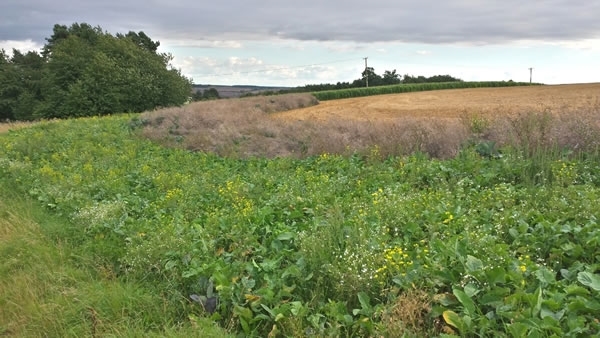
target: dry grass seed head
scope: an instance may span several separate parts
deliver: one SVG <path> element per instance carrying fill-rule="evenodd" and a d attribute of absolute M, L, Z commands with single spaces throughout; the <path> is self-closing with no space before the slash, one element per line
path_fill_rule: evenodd
<path fill-rule="evenodd" d="M 427 336 L 427 333 L 430 333 L 434 325 L 428 322 L 428 317 L 431 311 L 431 296 L 424 291 L 416 289 L 412 289 L 398 296 L 390 308 L 382 314 L 381 321 L 388 336 L 393 337 L 400 337 L 406 335 Z"/>

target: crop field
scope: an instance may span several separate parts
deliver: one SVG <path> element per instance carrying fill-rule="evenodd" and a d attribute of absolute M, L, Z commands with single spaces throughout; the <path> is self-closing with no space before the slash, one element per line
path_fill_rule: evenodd
<path fill-rule="evenodd" d="M 417 118 L 461 118 L 468 114 L 478 114 L 490 117 L 499 114 L 509 114 L 550 110 L 565 114 L 595 106 L 600 106 L 600 83 L 588 84 L 540 86 L 490 88 L 455 89 L 438 90 L 353 98 L 322 102 L 318 105 L 298 110 L 288 111 L 278 115 L 290 119 L 347 119 L 370 120 L 393 119 L 410 117 Z"/>
<path fill-rule="evenodd" d="M 206 102 L 140 114 L 35 123 L 0 134 L 0 209 L 0 254 L 0 336 L 200 336 L 315 337 L 590 337 L 600 333 L 600 231 L 598 205 L 600 198 L 600 109 L 597 84 L 584 85 L 450 90 L 320 102 L 304 95 Z"/>

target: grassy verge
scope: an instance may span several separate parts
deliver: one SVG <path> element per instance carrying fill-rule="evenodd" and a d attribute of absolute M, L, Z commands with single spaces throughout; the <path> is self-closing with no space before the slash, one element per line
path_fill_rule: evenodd
<path fill-rule="evenodd" d="M 10 193 L 13 187 L 2 185 L 0 189 L 0 275 L 0 336 L 17 337 L 96 337 L 105 336 L 128 337 L 222 337 L 227 335 L 207 320 L 194 316 L 193 312 L 189 312 L 189 320 L 176 322 L 176 315 L 169 308 L 169 303 L 156 289 L 118 279 L 108 270 L 100 268 L 92 256 L 74 247 L 73 237 L 66 234 L 72 226 L 66 218 L 57 216 L 41 208 L 39 204 Z"/>

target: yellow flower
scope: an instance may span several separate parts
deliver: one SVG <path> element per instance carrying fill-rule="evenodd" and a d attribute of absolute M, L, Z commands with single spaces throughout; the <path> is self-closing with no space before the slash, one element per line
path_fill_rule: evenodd
<path fill-rule="evenodd" d="M 522 265 L 519 267 L 522 272 L 526 272 L 527 269 L 525 265 Z"/>

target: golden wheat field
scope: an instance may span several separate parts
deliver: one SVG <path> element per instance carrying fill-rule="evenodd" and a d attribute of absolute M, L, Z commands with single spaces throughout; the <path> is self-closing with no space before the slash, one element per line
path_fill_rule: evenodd
<path fill-rule="evenodd" d="M 549 85 L 541 86 L 490 88 L 458 89 L 395 94 L 325 101 L 315 106 L 279 113 L 277 117 L 301 120 L 341 119 L 378 120 L 390 118 L 417 117 L 459 118 L 466 114 L 491 115 L 530 112 L 551 111 L 555 113 L 562 112 L 566 113 L 583 109 L 600 106 L 600 83 L 587 84 Z"/>

